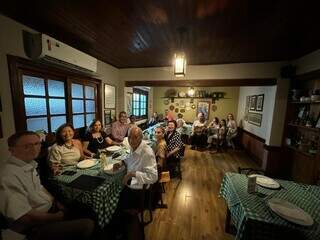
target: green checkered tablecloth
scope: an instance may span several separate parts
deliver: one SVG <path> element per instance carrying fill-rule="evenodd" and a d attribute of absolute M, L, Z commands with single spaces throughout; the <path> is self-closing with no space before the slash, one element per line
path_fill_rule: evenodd
<path fill-rule="evenodd" d="M 59 186 L 62 192 L 63 196 L 70 200 L 76 200 L 89 206 L 96 213 L 98 221 L 99 226 L 102 228 L 109 223 L 117 207 L 120 196 L 121 191 L 123 187 L 122 183 L 122 179 L 125 174 L 125 170 L 120 171 L 117 173 L 109 175 L 105 173 L 100 170 L 100 163 L 91 168 L 87 169 L 78 169 L 74 166 L 65 168 L 64 170 L 72 170 L 77 172 L 73 176 L 63 175 L 55 176 L 54 180 Z M 67 185 L 77 178 L 82 175 L 100 176 L 105 178 L 105 182 L 94 190 L 92 191 L 84 191 L 77 189 L 72 188 Z"/>
<path fill-rule="evenodd" d="M 279 239 L 278 231 L 287 232 L 295 232 L 304 239 L 320 239 L 320 187 L 307 185 L 298 184 L 290 181 L 277 180 L 282 187 L 278 190 L 268 189 L 258 186 L 257 190 L 257 194 L 247 194 L 247 184 L 248 180 L 246 175 L 227 172 L 221 182 L 220 194 L 226 201 L 231 214 L 232 220 L 237 229 L 236 240 L 248 239 L 252 239 L 256 240 L 261 239 Z M 313 226 L 302 226 L 286 221 L 274 213 L 269 208 L 267 204 L 268 199 L 273 197 L 286 200 L 296 205 L 311 215 L 314 221 Z"/>

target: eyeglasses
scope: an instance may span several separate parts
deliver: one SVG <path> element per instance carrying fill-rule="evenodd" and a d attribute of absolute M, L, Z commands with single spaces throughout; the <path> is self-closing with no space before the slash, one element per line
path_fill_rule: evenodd
<path fill-rule="evenodd" d="M 22 145 L 18 145 L 15 147 L 21 147 L 25 149 L 30 149 L 34 147 L 40 147 L 41 146 L 41 142 L 37 142 L 33 143 L 30 143 Z"/>

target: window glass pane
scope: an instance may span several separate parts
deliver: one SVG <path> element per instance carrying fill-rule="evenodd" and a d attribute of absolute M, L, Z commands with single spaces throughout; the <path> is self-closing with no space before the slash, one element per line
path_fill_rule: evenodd
<path fill-rule="evenodd" d="M 59 126 L 65 123 L 66 123 L 66 116 L 54 116 L 56 117 L 51 117 L 51 131 L 54 132 L 56 131 Z"/>
<path fill-rule="evenodd" d="M 30 95 L 45 96 L 45 86 L 44 79 L 39 78 L 30 76 L 23 75 L 23 91 L 25 95 Z"/>
<path fill-rule="evenodd" d="M 84 127 L 84 116 L 83 114 L 81 115 L 73 115 L 73 124 L 74 128 L 79 128 Z"/>
<path fill-rule="evenodd" d="M 50 114 L 64 114 L 66 113 L 65 104 L 65 99 L 49 99 L 49 102 Z"/>
<path fill-rule="evenodd" d="M 85 97 L 88 99 L 94 99 L 94 88 L 93 87 L 85 86 Z"/>
<path fill-rule="evenodd" d="M 84 111 L 83 100 L 72 100 L 72 113 L 83 113 Z"/>
<path fill-rule="evenodd" d="M 48 132 L 48 128 L 47 119 L 46 117 L 42 118 L 31 118 L 27 119 L 27 130 L 31 131 L 44 130 L 47 132 Z"/>
<path fill-rule="evenodd" d="M 72 90 L 72 97 L 75 98 L 83 98 L 83 86 L 79 84 L 71 84 Z"/>
<path fill-rule="evenodd" d="M 65 95 L 64 82 L 60 81 L 52 80 L 48 80 L 48 90 L 49 96 L 60 97 L 64 97 Z"/>
<path fill-rule="evenodd" d="M 46 105 L 46 101 L 45 98 L 26 98 L 24 99 L 25 105 L 26 116 L 27 116 L 46 115 L 47 113 Z"/>
<path fill-rule="evenodd" d="M 92 121 L 95 117 L 95 114 L 86 114 L 86 126 L 89 126 Z"/>
<path fill-rule="evenodd" d="M 91 100 L 86 100 L 86 112 L 95 112 L 95 101 Z"/>

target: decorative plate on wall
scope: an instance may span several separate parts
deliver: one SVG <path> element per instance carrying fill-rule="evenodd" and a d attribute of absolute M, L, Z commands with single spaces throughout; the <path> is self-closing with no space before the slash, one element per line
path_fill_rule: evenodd
<path fill-rule="evenodd" d="M 179 103 L 179 104 L 181 108 L 185 108 L 186 105 L 184 100 L 180 100 Z"/>
<path fill-rule="evenodd" d="M 212 105 L 212 111 L 215 112 L 217 110 L 217 106 L 213 104 Z"/>
<path fill-rule="evenodd" d="M 164 99 L 164 104 L 167 105 L 169 104 L 169 100 L 167 98 L 165 101 Z"/>
<path fill-rule="evenodd" d="M 179 112 L 179 108 L 175 108 L 175 112 L 178 113 Z"/>
<path fill-rule="evenodd" d="M 185 113 L 185 109 L 180 109 L 180 113 Z"/>
<path fill-rule="evenodd" d="M 171 104 L 169 108 L 172 112 L 173 111 L 175 107 L 172 105 Z"/>
<path fill-rule="evenodd" d="M 196 107 L 195 104 L 192 104 L 191 107 L 193 109 L 197 108 Z"/>
<path fill-rule="evenodd" d="M 178 97 L 185 97 L 186 95 L 186 93 L 181 91 L 181 93 L 180 91 L 178 95 L 180 96 Z"/>
<path fill-rule="evenodd" d="M 174 104 L 177 106 L 179 106 L 179 103 L 177 102 Z"/>

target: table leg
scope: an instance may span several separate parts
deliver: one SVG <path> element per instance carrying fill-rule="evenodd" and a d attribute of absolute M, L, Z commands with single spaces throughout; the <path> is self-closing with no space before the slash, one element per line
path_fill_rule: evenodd
<path fill-rule="evenodd" d="M 226 233 L 230 233 L 230 229 L 231 215 L 229 208 L 227 207 L 226 215 L 225 226 L 225 231 Z"/>

